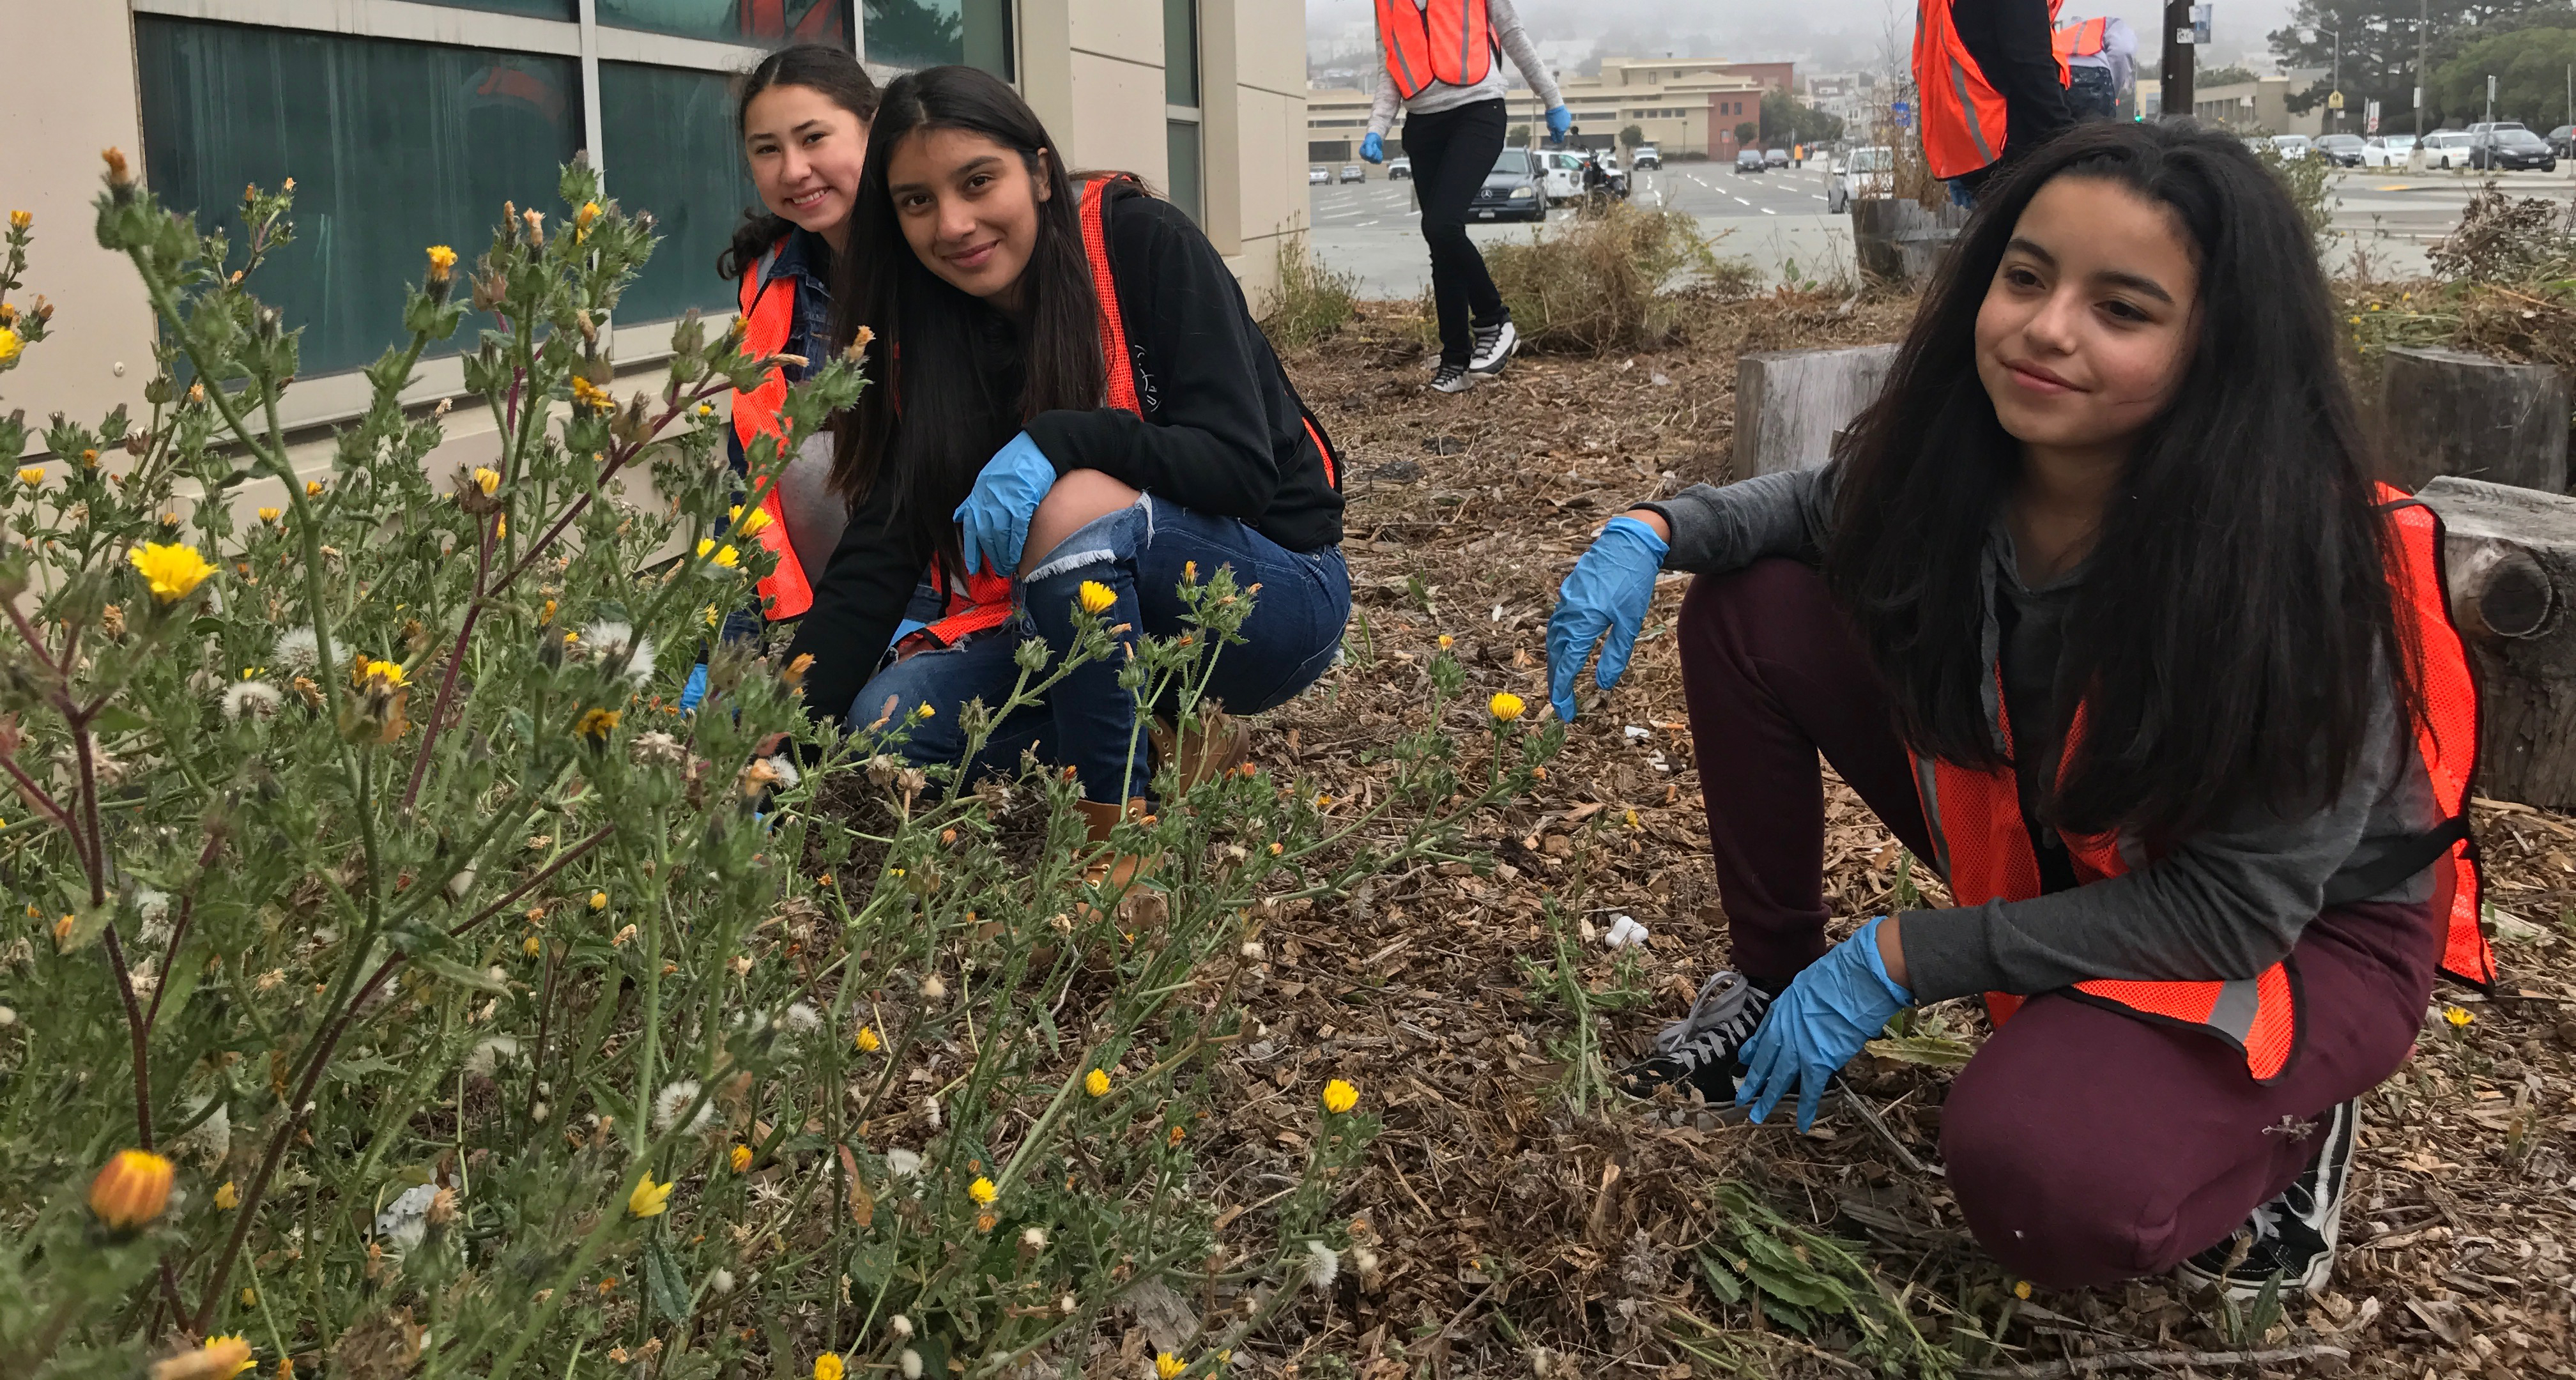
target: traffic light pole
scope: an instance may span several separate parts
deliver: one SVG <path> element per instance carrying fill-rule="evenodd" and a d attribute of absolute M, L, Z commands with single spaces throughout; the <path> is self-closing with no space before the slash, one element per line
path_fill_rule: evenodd
<path fill-rule="evenodd" d="M 2194 45 L 2189 41 L 2193 26 L 2191 0 L 2168 0 L 2163 8 L 2164 26 L 2160 87 L 2163 118 L 2189 117 L 2194 111 Z"/>

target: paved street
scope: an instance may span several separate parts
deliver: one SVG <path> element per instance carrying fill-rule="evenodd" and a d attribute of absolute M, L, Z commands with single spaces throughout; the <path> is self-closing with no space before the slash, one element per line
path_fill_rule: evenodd
<path fill-rule="evenodd" d="M 1636 175 L 1635 199 L 1691 213 L 1716 241 L 1720 255 L 1750 259 L 1768 282 L 1794 269 L 1800 278 L 1831 278 L 1852 265 L 1848 216 L 1826 215 L 1823 166 L 1812 161 L 1807 168 L 1744 176 L 1716 163 L 1678 163 Z M 2366 253 L 2378 276 L 2420 273 L 2425 251 L 2456 226 L 2462 207 L 2487 175 L 2348 169 L 2334 174 L 2334 225 L 2343 238 L 2334 267 L 2348 268 L 2354 252 Z M 1409 182 L 1388 180 L 1374 167 L 1367 183 L 1309 186 L 1314 248 L 1325 264 L 1359 275 L 1361 296 L 1375 300 L 1413 298 L 1428 286 L 1428 268 Z M 2495 174 L 2502 189 L 2517 196 L 2576 200 L 2576 162 L 2553 173 Z M 1526 223 L 1470 225 L 1470 235 L 1480 243 L 1527 236 L 1538 227 Z M 1571 210 L 1550 212 L 1551 222 L 1567 219 Z"/>

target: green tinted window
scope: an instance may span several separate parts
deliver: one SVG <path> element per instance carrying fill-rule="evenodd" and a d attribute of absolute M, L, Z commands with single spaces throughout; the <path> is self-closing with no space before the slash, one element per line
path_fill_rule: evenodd
<path fill-rule="evenodd" d="M 426 246 L 447 243 L 469 264 L 486 246 L 505 200 L 554 212 L 558 170 L 579 144 L 581 106 L 574 60 L 141 16 L 135 20 L 147 179 L 174 208 L 197 212 L 201 226 L 228 225 L 238 251 L 240 226 L 233 217 L 246 183 L 274 189 L 294 177 L 296 241 L 273 259 L 257 290 L 303 332 L 300 369 L 309 376 L 369 363 L 399 335 L 404 285 L 422 276 Z"/>
<path fill-rule="evenodd" d="M 1184 211 L 1195 222 L 1203 224 L 1202 201 L 1201 127 L 1195 122 L 1167 121 L 1167 141 L 1169 164 L 1167 191 L 1169 200 Z"/>
<path fill-rule="evenodd" d="M 1007 80 L 1015 80 L 1010 22 L 1011 0 L 863 0 L 864 55 L 870 63 L 909 69 L 951 64 L 974 66 Z"/>
<path fill-rule="evenodd" d="M 576 0 L 421 0 L 421 2 L 446 7 L 515 14 L 570 22 L 577 20 Z"/>
<path fill-rule="evenodd" d="M 599 24 L 774 48 L 793 42 L 816 41 L 851 47 L 847 24 L 848 0 L 596 0 L 596 13 Z"/>
<path fill-rule="evenodd" d="M 1169 104 L 1194 107 L 1200 104 L 1197 17 L 1197 0 L 1163 0 L 1165 46 L 1166 99 Z"/>
<path fill-rule="evenodd" d="M 718 278 L 715 264 L 745 210 L 759 204 L 734 132 L 729 80 L 725 74 L 603 62 L 599 75 L 607 189 L 627 212 L 650 211 L 661 238 L 650 261 L 622 299 L 618 313 L 621 324 L 675 317 L 691 306 L 724 310 L 734 301 L 732 285 Z"/>

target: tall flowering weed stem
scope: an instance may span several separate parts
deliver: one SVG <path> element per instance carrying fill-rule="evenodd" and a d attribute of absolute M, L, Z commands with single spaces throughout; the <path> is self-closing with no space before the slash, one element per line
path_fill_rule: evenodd
<path fill-rule="evenodd" d="M 486 245 L 424 256 L 387 324 L 398 342 L 364 370 L 369 407 L 318 445 L 287 434 L 300 337 L 256 292 L 295 232 L 291 188 L 251 189 L 223 232 L 171 213 L 118 157 L 96 208 L 99 242 L 130 260 L 165 327 L 156 375 L 98 424 L 56 420 L 34 439 L 41 482 L 0 484 L 0 1001 L 20 1017 L 0 1030 L 0 1375 L 126 1374 L 223 1335 L 314 1375 L 389 1356 L 421 1374 L 509 1377 L 648 1363 L 658 1375 L 807 1372 L 826 1353 L 855 1373 L 1078 1365 L 1122 1298 L 1155 1283 L 1243 1302 L 1174 1352 L 1199 1364 L 1297 1303 L 1313 1243 L 1345 1247 L 1342 1191 L 1376 1127 L 1362 1107 L 1331 1118 L 1292 1194 L 1227 1203 L 1197 1158 L 1212 1143 L 1264 918 L 1395 869 L 1462 860 L 1478 818 L 1520 795 L 1556 740 L 1521 723 L 1494 735 L 1444 658 L 1428 718 L 1389 749 L 1391 789 L 1428 808 L 1399 831 L 1379 805 L 1319 814 L 1313 786 L 1249 769 L 1188 781 L 1135 735 L 1130 770 L 1154 801 L 1107 842 L 1156 866 L 1104 882 L 1070 781 L 1034 760 L 973 776 L 998 723 L 1041 704 L 1082 663 L 1115 655 L 1139 711 L 1192 719 L 1259 594 L 1220 569 L 1187 582 L 1185 627 L 1126 645 L 1098 618 L 1062 657 L 1031 644 L 1003 704 L 954 707 L 968 750 L 948 763 L 906 753 L 920 718 L 841 729 L 805 713 L 800 676 L 753 645 L 709 648 L 707 698 L 689 715 L 674 704 L 718 611 L 742 606 L 773 559 L 750 529 L 781 462 L 864 386 L 851 360 L 816 361 L 739 477 L 726 467 L 716 395 L 763 378 L 739 335 L 684 318 L 648 385 L 619 376 L 604 330 L 654 233 L 573 164 L 553 217 L 507 205 Z M 111 1154 L 130 1147 L 172 1165 L 166 1210 L 110 1231 L 84 1197 Z M 449 409 L 404 406 L 427 355 L 460 349 L 477 435 L 449 437 Z M 12 303 L 37 241 L 12 221 L 0 302 Z M 735 566 L 682 558 L 704 540 L 740 553 Z M 19 303 L 19 350 L 43 348 Z"/>

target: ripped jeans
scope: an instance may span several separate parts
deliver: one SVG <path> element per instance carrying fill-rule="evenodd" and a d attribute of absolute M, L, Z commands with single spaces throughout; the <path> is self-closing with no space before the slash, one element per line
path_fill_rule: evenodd
<path fill-rule="evenodd" d="M 1196 562 L 1202 581 L 1220 566 L 1231 566 L 1239 586 L 1261 585 L 1239 643 L 1222 648 L 1205 688 L 1231 714 L 1259 713 L 1285 702 L 1314 682 L 1334 661 L 1350 609 L 1349 575 L 1338 545 L 1300 553 L 1281 547 L 1237 520 L 1203 515 L 1147 493 L 1136 504 L 1099 518 L 1068 537 L 1019 586 L 1019 613 L 1011 622 L 948 647 L 922 652 L 885 667 L 861 691 L 848 712 L 852 729 L 926 705 L 936 711 L 926 720 L 915 718 L 903 755 L 917 764 L 956 763 L 966 748 L 959 710 L 972 699 L 999 707 L 1019 680 L 1014 651 L 1026 638 L 1040 637 L 1057 658 L 1075 641 L 1077 588 L 1086 580 L 1106 585 L 1117 597 L 1106 621 L 1129 628 L 1118 639 L 1131 645 L 1139 633 L 1168 637 L 1184 630 L 1179 590 L 1187 564 Z M 1038 705 L 1026 707 L 997 724 L 966 776 L 1015 771 L 1024 750 L 1050 765 L 1074 768 L 1088 800 L 1111 802 L 1147 795 L 1152 765 L 1132 695 L 1117 684 L 1123 654 L 1077 667 Z"/>

